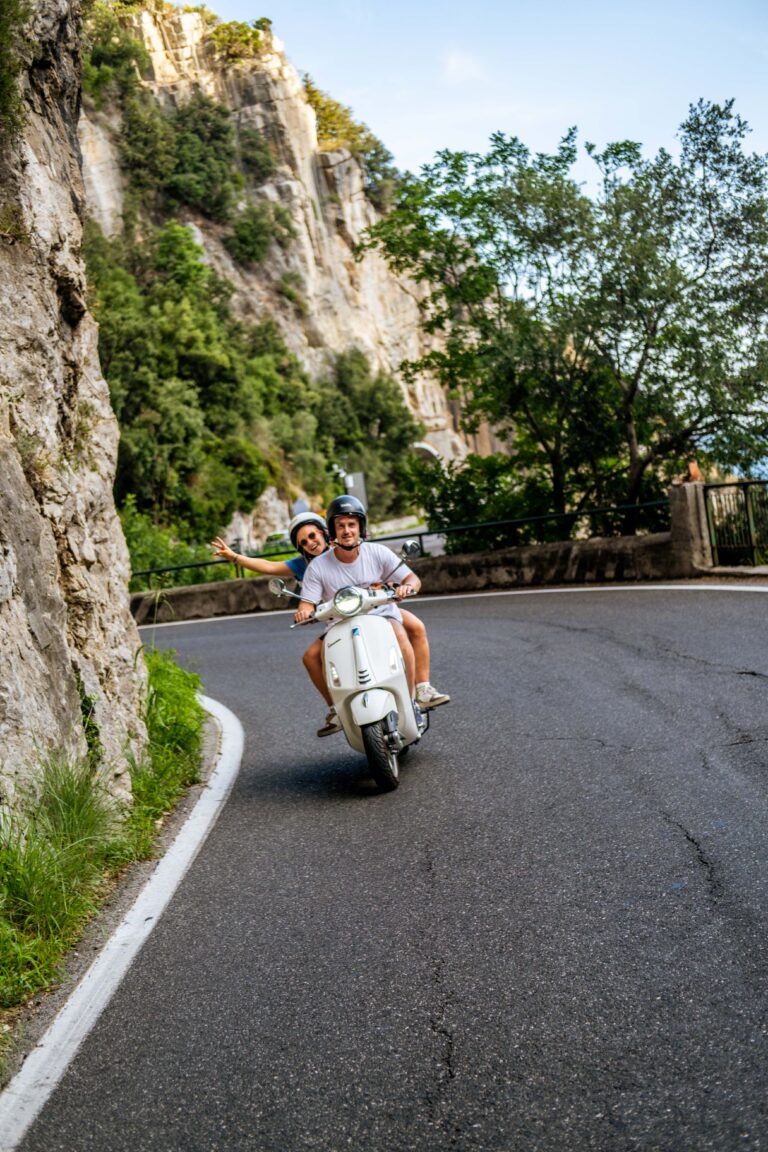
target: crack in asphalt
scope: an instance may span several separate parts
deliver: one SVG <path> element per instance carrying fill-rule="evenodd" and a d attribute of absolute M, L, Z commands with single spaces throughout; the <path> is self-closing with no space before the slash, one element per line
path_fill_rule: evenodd
<path fill-rule="evenodd" d="M 768 679 L 768 673 L 761 672 L 753 669 L 741 669 L 687 653 L 682 653 L 660 641 L 654 641 L 655 652 L 671 656 L 679 660 L 700 665 L 724 673 L 739 676 L 746 676 L 764 679 Z"/>
<path fill-rule="evenodd" d="M 453 1061 L 454 1055 L 454 1035 L 446 1023 L 446 1017 L 451 1002 L 445 986 L 445 961 L 437 956 L 432 958 L 432 977 L 433 989 L 437 992 L 438 1007 L 430 1016 L 430 1026 L 434 1034 L 441 1042 L 442 1049 L 441 1064 L 443 1075 L 439 1077 L 441 1082 L 454 1079 L 456 1075 Z"/>
<path fill-rule="evenodd" d="M 457 1077 L 455 1062 L 455 1038 L 447 1017 L 454 1001 L 447 987 L 445 959 L 437 953 L 434 942 L 429 939 L 429 928 L 425 927 L 424 934 L 430 957 L 431 981 L 433 1004 L 429 1016 L 429 1027 L 437 1046 L 435 1087 L 425 1093 L 427 1116 L 430 1124 L 441 1129 L 450 1142 L 442 1147 L 456 1147 L 462 1135 L 459 1125 L 449 1125 L 444 1112 L 452 1081 Z M 429 845 L 425 849 L 424 869 L 429 895 L 434 896 L 436 888 L 436 869 Z"/>
<path fill-rule="evenodd" d="M 713 860 L 707 855 L 701 842 L 696 836 L 687 829 L 683 823 L 675 819 L 668 812 L 662 812 L 662 816 L 668 824 L 682 832 L 686 840 L 695 851 L 697 863 L 703 871 L 705 883 L 713 900 L 717 900 L 723 895 L 723 886 L 715 867 Z"/>
<path fill-rule="evenodd" d="M 590 634 L 612 642 L 617 646 L 639 655 L 652 655 L 656 653 L 662 653 L 680 660 L 698 664 L 722 672 L 739 676 L 748 676 L 768 680 L 768 673 L 750 669 L 739 669 L 687 653 L 683 653 L 653 637 L 648 638 L 652 645 L 652 649 L 646 644 L 637 644 L 605 627 L 578 626 L 548 621 L 540 622 L 540 626 L 578 634 Z"/>
<path fill-rule="evenodd" d="M 518 731 L 514 733 L 515 739 L 525 739 L 534 744 L 562 743 L 573 744 L 595 744 L 602 750 L 613 752 L 634 753 L 649 753 L 676 750 L 677 743 L 667 743 L 632 745 L 611 742 L 603 738 L 595 736 L 574 736 L 570 735 L 554 736 L 542 736 L 526 731 Z M 737 739 L 714 744 L 709 743 L 707 747 L 711 749 L 722 749 L 745 745 L 768 743 L 768 735 L 752 735 L 742 732 Z"/>

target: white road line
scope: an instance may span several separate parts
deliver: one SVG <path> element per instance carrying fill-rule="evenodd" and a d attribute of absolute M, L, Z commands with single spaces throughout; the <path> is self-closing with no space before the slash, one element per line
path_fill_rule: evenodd
<path fill-rule="evenodd" d="M 134 958 L 156 924 L 208 835 L 225 803 L 240 767 L 244 744 L 244 733 L 238 717 L 216 701 L 201 695 L 203 707 L 216 718 L 221 727 L 221 740 L 216 766 L 189 817 L 129 911 L 17 1074 L 0 1095 L 0 1142 L 3 1152 L 13 1152 L 55 1088 L 82 1043 L 117 989 Z"/>
<path fill-rule="evenodd" d="M 689 591 L 747 592 L 768 593 L 768 585 L 705 584 L 699 582 L 690 584 L 679 583 L 669 584 L 651 583 L 619 585 L 600 585 L 492 590 L 415 597 L 409 602 L 414 604 L 440 601 L 448 602 L 460 599 L 484 597 L 595 593 L 605 592 L 610 593 L 635 591 Z M 176 627 L 193 624 L 204 624 L 245 619 L 250 620 L 292 614 L 294 609 L 282 610 L 270 610 L 238 614 L 145 624 L 139 626 L 140 632 L 146 629 Z"/>

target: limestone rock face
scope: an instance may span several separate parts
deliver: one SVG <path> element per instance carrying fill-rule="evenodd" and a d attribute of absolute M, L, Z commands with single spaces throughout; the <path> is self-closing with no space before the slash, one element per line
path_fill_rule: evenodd
<path fill-rule="evenodd" d="M 314 111 L 305 99 L 302 82 L 275 38 L 257 59 L 232 63 L 218 60 L 206 39 L 206 25 L 200 12 L 141 10 L 134 18 L 134 34 L 142 38 L 151 58 L 151 71 L 143 80 L 160 103 L 181 105 L 195 92 L 202 92 L 230 108 L 238 124 L 257 129 L 268 140 L 277 163 L 273 176 L 259 187 L 259 195 L 285 207 L 297 236 L 284 250 L 274 243 L 262 265 L 248 270 L 235 263 L 220 241 L 222 229 L 190 213 L 187 217 L 213 266 L 236 287 L 234 304 L 244 319 L 257 320 L 269 315 L 279 324 L 289 347 L 312 374 L 322 373 L 334 355 L 356 346 L 366 354 L 376 370 L 397 374 L 401 361 L 421 356 L 429 347 L 419 325 L 418 287 L 394 275 L 377 252 L 356 261 L 352 250 L 377 215 L 365 193 L 361 164 L 346 151 L 324 152 L 318 148 Z M 79 124 L 89 211 L 110 235 L 120 230 L 123 192 L 119 181 L 115 128 L 104 115 L 88 108 Z M 425 378 L 403 388 L 407 404 L 427 428 L 426 444 L 443 458 L 461 458 L 468 450 L 440 385 Z M 295 300 L 282 291 L 287 278 Z"/>
<path fill-rule="evenodd" d="M 97 357 L 97 328 L 87 311 L 84 269 L 80 254 L 83 191 L 78 143 L 80 23 L 77 6 L 66 0 L 43 0 L 35 10 L 30 34 L 40 53 L 22 80 L 27 119 L 21 137 L 5 146 L 0 163 L 0 211 L 11 224 L 0 244 L 0 385 L 0 709 L 0 803 L 10 803 L 44 754 L 56 750 L 77 756 L 86 753 L 83 713 L 92 712 L 115 796 L 129 795 L 125 751 L 139 751 L 146 739 L 141 714 L 144 689 L 143 662 L 136 658 L 141 643 L 128 609 L 128 556 L 112 497 L 118 431 Z"/>

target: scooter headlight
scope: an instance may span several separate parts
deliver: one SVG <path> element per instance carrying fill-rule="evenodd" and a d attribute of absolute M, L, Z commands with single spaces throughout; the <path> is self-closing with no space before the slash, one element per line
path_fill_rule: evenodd
<path fill-rule="evenodd" d="M 335 611 L 344 616 L 352 616 L 356 614 L 362 606 L 364 597 L 361 590 L 353 586 L 348 586 L 339 590 L 334 596 L 333 602 Z"/>

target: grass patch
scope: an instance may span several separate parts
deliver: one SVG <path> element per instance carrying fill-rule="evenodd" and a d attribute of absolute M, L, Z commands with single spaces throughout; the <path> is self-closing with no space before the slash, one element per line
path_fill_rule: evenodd
<path fill-rule="evenodd" d="M 63 960 L 107 895 L 120 871 L 130 862 L 151 856 L 160 821 L 189 785 L 199 779 L 205 714 L 196 697 L 200 679 L 176 665 L 171 654 L 152 650 L 145 654 L 149 675 L 149 690 L 145 717 L 150 738 L 146 756 L 130 764 L 134 803 L 128 811 L 121 811 L 106 790 L 104 779 L 92 757 L 78 764 L 54 757 L 42 764 L 32 792 L 20 810 L 0 812 L 0 1009 L 11 1010 L 63 977 Z"/>
<path fill-rule="evenodd" d="M 170 810 L 186 788 L 199 780 L 204 719 L 205 714 L 196 697 L 200 684 L 199 678 L 178 666 L 169 653 L 149 649 L 145 654 L 149 673 L 149 691 L 145 718 L 149 737 L 149 751 L 142 761 L 131 764 L 131 777 L 134 803 L 127 822 L 128 834 L 141 859 L 149 855 L 159 819 Z"/>

